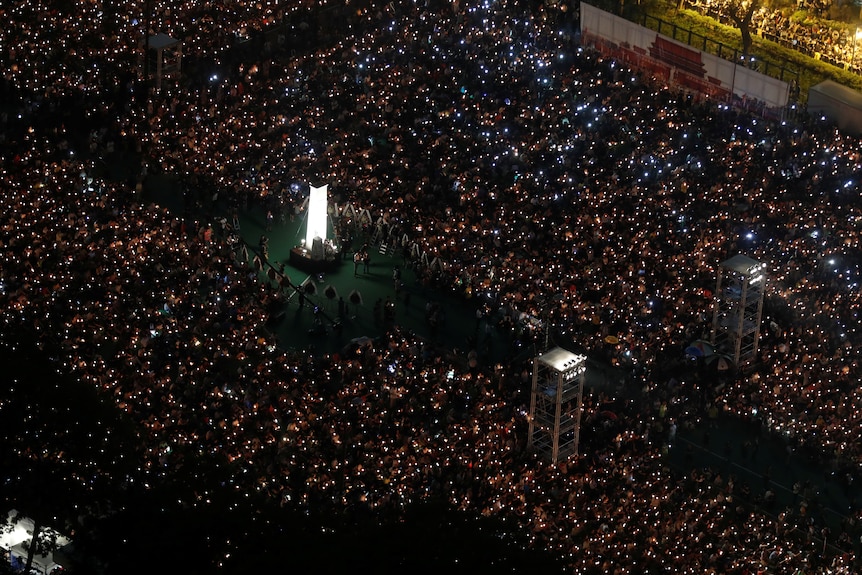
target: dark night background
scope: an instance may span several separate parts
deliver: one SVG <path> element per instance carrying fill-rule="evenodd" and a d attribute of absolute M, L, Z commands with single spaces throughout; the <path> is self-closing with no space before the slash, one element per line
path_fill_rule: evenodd
<path fill-rule="evenodd" d="M 561 566 L 548 554 L 525 550 L 524 540 L 498 520 L 468 520 L 449 509 L 445 502 L 428 502 L 407 511 L 404 518 L 395 521 L 358 509 L 339 515 L 304 515 L 274 505 L 271 500 L 234 489 L 230 475 L 241 472 L 217 457 L 187 457 L 185 465 L 159 485 L 144 486 L 135 482 L 138 441 L 135 424 L 111 407 L 89 386 L 57 371 L 49 350 L 38 350 L 26 331 L 5 326 L 0 351 L 4 383 L 0 397 L 0 468 L 2 472 L 2 508 L 22 508 L 32 515 L 47 518 L 74 538 L 68 564 L 78 573 L 211 573 L 215 564 L 225 573 L 287 572 L 308 571 L 340 573 L 491 573 L 520 572 L 528 568 L 547 573 L 559 572 Z M 66 466 L 40 460 L 39 453 L 65 451 Z M 202 507 L 188 507 L 196 491 L 211 492 L 210 503 Z"/>

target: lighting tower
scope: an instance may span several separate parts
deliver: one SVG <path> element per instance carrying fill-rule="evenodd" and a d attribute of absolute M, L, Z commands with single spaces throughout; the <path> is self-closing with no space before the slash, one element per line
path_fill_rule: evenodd
<path fill-rule="evenodd" d="M 742 254 L 738 254 L 720 264 L 715 292 L 714 315 L 711 334 L 711 342 L 717 350 L 731 356 L 736 366 L 740 367 L 756 358 L 757 353 L 767 277 L 765 271 L 766 265 Z"/>
<path fill-rule="evenodd" d="M 147 37 L 147 52 L 146 57 L 148 62 L 152 58 L 155 71 L 154 77 L 156 92 L 161 90 L 164 79 L 178 77 L 181 71 L 182 53 L 182 42 L 163 33 Z M 147 64 L 145 74 L 149 74 L 150 66 Z"/>
<path fill-rule="evenodd" d="M 586 356 L 573 353 L 561 348 L 556 347 L 534 358 L 528 437 L 528 444 L 552 462 L 556 463 L 578 453 L 580 422 L 582 410 L 586 365 Z"/>

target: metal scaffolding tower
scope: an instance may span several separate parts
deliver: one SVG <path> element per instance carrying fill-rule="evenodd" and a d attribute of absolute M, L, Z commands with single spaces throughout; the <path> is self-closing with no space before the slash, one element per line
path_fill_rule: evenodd
<path fill-rule="evenodd" d="M 162 33 L 147 38 L 147 46 L 148 52 L 145 56 L 149 61 L 148 70 L 154 70 L 152 77 L 156 91 L 160 91 L 164 80 L 171 79 L 177 80 L 181 72 L 182 52 L 182 42 Z"/>
<path fill-rule="evenodd" d="M 757 354 L 766 282 L 765 264 L 744 255 L 738 254 L 720 264 L 715 293 L 714 314 L 711 335 L 711 343 L 715 346 L 716 350 L 731 356 L 736 366 L 741 368 L 745 364 L 755 359 Z"/>
<path fill-rule="evenodd" d="M 528 444 L 552 462 L 556 463 L 578 453 L 579 437 L 586 367 L 586 356 L 573 353 L 561 348 L 556 347 L 534 358 L 528 437 Z"/>

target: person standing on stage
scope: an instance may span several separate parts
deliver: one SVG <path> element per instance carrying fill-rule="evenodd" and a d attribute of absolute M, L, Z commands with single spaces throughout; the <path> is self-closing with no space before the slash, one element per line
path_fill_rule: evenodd
<path fill-rule="evenodd" d="M 261 235 L 259 242 L 259 247 L 261 252 L 261 256 L 264 261 L 268 261 L 268 239 L 266 235 Z"/>

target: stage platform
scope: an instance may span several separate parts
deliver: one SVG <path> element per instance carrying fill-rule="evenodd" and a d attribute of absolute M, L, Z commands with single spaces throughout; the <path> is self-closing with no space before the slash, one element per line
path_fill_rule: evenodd
<path fill-rule="evenodd" d="M 297 246 L 290 249 L 289 264 L 298 269 L 311 274 L 330 271 L 334 271 L 341 263 L 340 257 L 317 259 L 313 258 L 311 252 L 307 249 L 301 246 Z"/>

